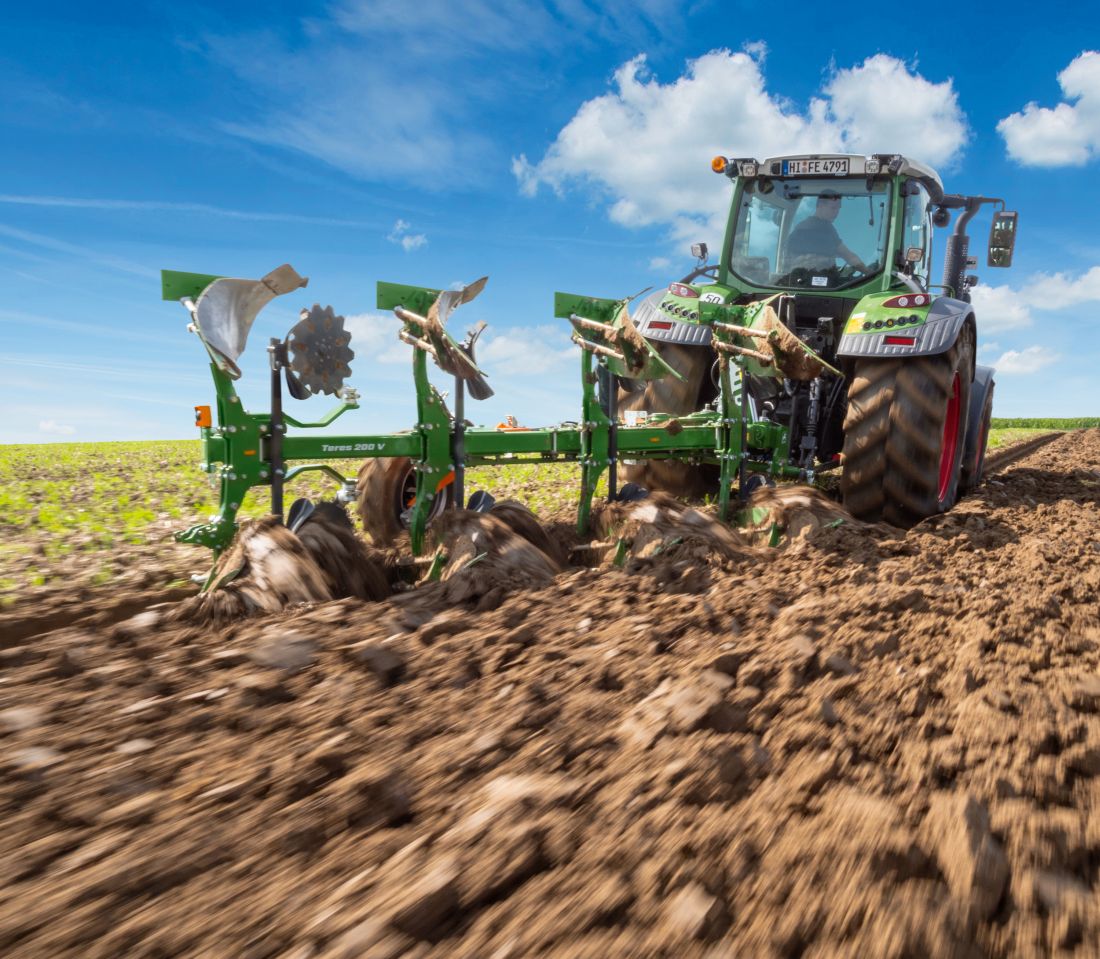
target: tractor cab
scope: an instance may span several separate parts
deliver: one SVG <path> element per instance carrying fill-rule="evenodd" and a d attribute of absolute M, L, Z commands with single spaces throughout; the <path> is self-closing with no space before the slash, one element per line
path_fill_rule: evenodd
<path fill-rule="evenodd" d="M 763 161 L 716 158 L 711 167 L 735 178 L 736 188 L 718 280 L 744 293 L 774 291 L 836 294 L 855 299 L 870 289 L 885 290 L 893 286 L 916 284 L 927 290 L 931 257 L 931 209 L 943 199 L 943 187 L 936 173 L 924 165 L 901 158 L 850 156 L 778 157 Z"/>

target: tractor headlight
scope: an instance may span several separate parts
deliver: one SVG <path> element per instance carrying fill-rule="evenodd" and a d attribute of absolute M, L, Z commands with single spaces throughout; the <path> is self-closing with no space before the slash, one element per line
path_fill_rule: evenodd
<path fill-rule="evenodd" d="M 756 177 L 758 170 L 758 165 L 756 160 L 745 160 L 739 162 L 738 167 L 740 176 L 745 177 Z"/>
<path fill-rule="evenodd" d="M 876 158 L 873 157 L 865 161 L 865 173 L 869 176 L 877 175 L 880 171 L 881 165 L 880 161 Z"/>

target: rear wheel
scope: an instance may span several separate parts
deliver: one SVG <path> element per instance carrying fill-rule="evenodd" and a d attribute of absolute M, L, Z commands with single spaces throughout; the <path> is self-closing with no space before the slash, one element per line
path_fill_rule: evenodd
<path fill-rule="evenodd" d="M 949 509 L 958 499 L 973 369 L 972 338 L 966 332 L 946 354 L 909 360 L 873 359 L 857 362 L 851 386 L 845 427 L 844 460 L 841 485 L 845 506 L 854 516 L 870 521 L 882 520 L 905 529 L 927 517 Z"/>
<path fill-rule="evenodd" d="M 406 528 L 402 516 L 416 502 L 416 473 L 412 459 L 406 457 L 368 459 L 358 471 L 356 510 L 364 528 L 376 545 L 383 546 L 390 544 Z M 450 500 L 450 486 L 442 485 L 434 498 L 429 516 L 429 522 L 447 508 Z"/>
<path fill-rule="evenodd" d="M 644 388 L 631 390 L 620 389 L 617 404 L 620 415 L 628 411 L 638 411 L 684 415 L 698 411 L 703 404 L 702 395 L 709 385 L 708 379 L 714 355 L 710 348 L 650 341 L 663 360 L 684 376 L 683 381 L 671 376 L 645 383 Z M 695 466 L 671 460 L 646 460 L 633 465 L 623 465 L 619 472 L 622 482 L 631 482 L 650 490 L 662 490 L 680 497 L 700 496 L 713 491 L 717 483 L 718 473 L 713 466 Z"/>

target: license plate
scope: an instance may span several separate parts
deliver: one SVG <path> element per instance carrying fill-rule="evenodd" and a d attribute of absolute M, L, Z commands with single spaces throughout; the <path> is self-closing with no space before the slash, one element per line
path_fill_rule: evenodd
<path fill-rule="evenodd" d="M 825 175 L 845 176 L 849 174 L 849 158 L 839 158 L 812 159 L 798 160 L 783 160 L 782 175 L 787 176 Z"/>

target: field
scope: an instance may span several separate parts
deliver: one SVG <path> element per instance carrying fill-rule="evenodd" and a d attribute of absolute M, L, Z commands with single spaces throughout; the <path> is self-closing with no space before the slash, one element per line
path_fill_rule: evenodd
<path fill-rule="evenodd" d="M 173 543 L 172 533 L 204 519 L 217 508 L 217 491 L 199 469 L 199 441 L 158 441 L 152 442 L 0 446 L 0 603 L 10 605 L 21 590 L 53 584 L 100 586 L 139 574 L 147 585 L 175 586 L 185 571 L 199 571 L 209 558 L 206 551 Z M 488 488 L 499 498 L 516 497 L 542 515 L 573 507 L 580 474 L 572 464 L 553 464 L 542 467 L 488 467 L 470 471 L 467 489 Z M 287 504 L 299 496 L 319 498 L 332 495 L 335 485 L 316 474 L 306 474 L 287 486 Z M 264 514 L 267 502 L 257 490 L 240 511 L 243 519 Z M 333 467 L 354 473 L 356 462 L 332 461 Z"/>
<path fill-rule="evenodd" d="M 376 600 L 309 598 L 249 619 L 196 596 L 187 576 L 204 568 L 204 551 L 172 542 L 170 532 L 205 516 L 215 503 L 190 442 L 0 449 L 0 564 L 6 607 L 0 611 L 0 806 L 0 954 L 15 957 L 121 956 L 364 957 L 864 957 L 874 959 L 1100 955 L 1100 608 L 1100 429 L 1066 433 L 996 473 L 951 511 L 906 531 L 854 521 L 822 496 L 794 487 L 764 496 L 784 534 L 774 550 L 751 543 L 700 513 L 657 499 L 615 509 L 631 547 L 618 565 L 609 551 L 572 566 L 496 525 L 448 527 L 451 561 L 443 580 Z M 559 535 L 575 495 L 573 468 L 477 470 L 469 484 L 528 501 Z M 996 446 L 1038 434 L 1025 426 L 994 434 Z M 367 562 L 389 569 L 397 556 L 360 547 Z M 248 583 L 236 582 L 220 595 L 241 599 Z M 321 492 L 305 482 L 290 495 Z"/>
<path fill-rule="evenodd" d="M 185 572 L 198 572 L 207 558 L 203 550 L 174 544 L 171 533 L 202 520 L 217 508 L 217 492 L 197 466 L 200 456 L 198 441 L 161 441 L 153 442 L 0 446 L 0 605 L 11 605 L 22 590 L 54 584 L 99 586 L 140 575 L 146 585 L 178 586 Z M 570 464 L 494 467 L 470 470 L 467 489 L 486 488 L 499 498 L 517 498 L 542 517 L 556 516 L 574 507 L 580 473 Z M 333 484 L 315 474 L 305 474 L 287 487 L 287 503 L 299 496 L 317 498 L 332 494 Z M 989 444 L 991 451 L 1047 431 L 1041 427 L 1025 426 L 992 430 Z M 260 492 L 255 490 L 240 514 L 246 518 L 261 515 L 266 507 Z M 354 462 L 332 461 L 337 470 L 354 470 Z"/>

